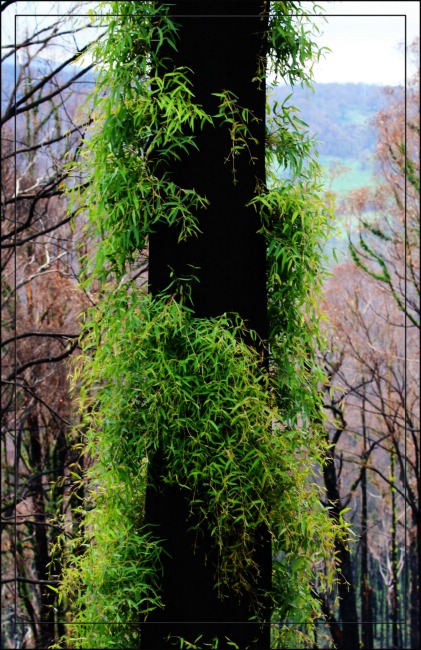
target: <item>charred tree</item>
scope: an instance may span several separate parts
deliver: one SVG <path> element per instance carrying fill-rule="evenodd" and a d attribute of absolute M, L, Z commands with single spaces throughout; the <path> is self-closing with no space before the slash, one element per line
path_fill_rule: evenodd
<path fill-rule="evenodd" d="M 361 548 L 361 623 L 362 647 L 368 650 L 374 648 L 373 607 L 373 589 L 370 582 L 369 561 L 368 528 L 367 480 L 367 471 L 366 467 L 367 457 L 367 437 L 366 414 L 365 385 L 363 388 L 363 401 L 361 409 L 363 441 L 363 450 L 361 476 L 361 495 L 362 499 L 361 532 L 360 542 Z"/>
<path fill-rule="evenodd" d="M 225 162 L 230 153 L 231 142 L 229 129 L 225 125 L 207 126 L 195 134 L 197 147 L 179 161 L 174 161 L 170 170 L 171 178 L 180 187 L 194 189 L 209 200 L 209 206 L 199 214 L 201 234 L 179 244 L 177 231 L 159 222 L 149 240 L 149 286 L 154 296 L 167 290 L 173 279 L 195 275 L 199 281 L 191 283 L 191 305 L 196 318 L 208 318 L 235 311 L 263 341 L 267 338 L 267 322 L 265 244 L 263 236 L 257 233 L 260 223 L 255 211 L 245 206 L 255 194 L 257 183 L 265 183 L 265 87 L 256 81 L 259 58 L 263 53 L 267 18 L 261 16 L 265 3 L 259 1 L 213 2 L 207 1 L 176 1 L 169 11 L 180 26 L 177 53 L 168 47 L 168 55 L 174 66 L 185 66 L 191 69 L 195 100 L 211 115 L 218 113 L 218 98 L 212 94 L 226 90 L 236 95 L 240 107 L 246 107 L 256 119 L 249 125 L 253 140 L 235 160 L 236 176 L 234 180 L 231 166 Z M 154 611 L 142 632 L 142 648 L 147 649 L 173 647 L 167 639 L 168 635 L 186 638 L 192 642 L 201 634 L 201 643 L 210 643 L 215 636 L 232 639 L 241 648 L 270 648 L 269 626 L 249 621 L 254 612 L 252 600 L 260 593 L 259 620 L 268 622 L 270 612 L 264 592 L 271 588 L 271 547 L 268 531 L 261 530 L 257 532 L 255 559 L 261 572 L 255 583 L 255 594 L 239 596 L 230 593 L 223 599 L 219 599 L 215 585 L 216 550 L 212 546 L 210 533 L 202 525 L 198 531 L 189 513 L 188 493 L 181 487 L 165 486 L 161 478 L 165 473 L 163 456 L 158 451 L 150 463 L 150 475 L 154 487 L 149 487 L 146 496 L 146 519 L 152 526 L 155 534 L 164 541 L 162 597 L 165 608 Z"/>

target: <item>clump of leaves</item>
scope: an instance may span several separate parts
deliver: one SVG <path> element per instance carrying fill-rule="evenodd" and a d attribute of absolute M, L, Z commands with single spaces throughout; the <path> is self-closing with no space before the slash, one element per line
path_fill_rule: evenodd
<path fill-rule="evenodd" d="M 114 290 L 90 314 L 88 330 L 83 341 L 84 354 L 78 362 L 72 381 L 80 385 L 80 408 L 86 433 L 86 453 L 98 458 L 88 473 L 92 505 L 86 516 L 89 545 L 84 554 L 73 560 L 63 588 L 75 592 L 79 579 L 85 584 L 74 602 L 75 622 L 111 620 L 130 622 L 131 618 L 160 605 L 158 585 L 160 544 L 147 529 L 143 516 L 148 460 L 159 450 L 165 454 L 167 471 L 164 482 L 184 486 L 195 522 L 205 521 L 218 551 L 219 562 L 214 579 L 220 590 L 251 590 L 250 576 L 259 569 L 252 565 L 253 531 L 263 523 L 267 526 L 273 538 L 273 552 L 278 555 L 276 602 L 280 612 L 305 616 L 310 602 L 304 589 L 314 558 L 322 555 L 328 529 L 317 488 L 308 480 L 311 471 L 308 459 L 322 456 L 317 438 L 299 426 L 286 426 L 276 405 L 278 393 L 263 370 L 258 352 L 244 342 L 245 326 L 235 315 L 201 320 L 179 302 L 167 296 L 154 298 L 125 284 Z M 117 627 L 104 625 L 118 645 Z M 103 629 L 90 626 L 88 633 L 98 635 L 97 644 Z M 121 634 L 130 629 L 136 643 L 136 628 L 122 625 Z"/>

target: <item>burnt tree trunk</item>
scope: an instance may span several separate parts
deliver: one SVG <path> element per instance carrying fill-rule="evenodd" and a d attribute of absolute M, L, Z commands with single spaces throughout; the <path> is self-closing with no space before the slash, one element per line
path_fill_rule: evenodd
<path fill-rule="evenodd" d="M 370 583 L 369 560 L 368 529 L 367 477 L 367 471 L 366 467 L 367 459 L 367 438 L 366 415 L 365 387 L 363 387 L 363 400 L 361 413 L 362 418 L 363 447 L 361 477 L 361 494 L 362 502 L 361 525 L 361 535 L 360 539 L 361 551 L 361 625 L 362 647 L 365 650 L 371 650 L 374 646 L 373 609 L 373 589 Z"/>
<path fill-rule="evenodd" d="M 220 2 L 199 0 L 174 2 L 169 12 L 181 26 L 177 53 L 168 47 L 167 53 L 175 66 L 186 66 L 191 69 L 195 99 L 210 115 L 218 113 L 218 99 L 211 94 L 227 90 L 237 95 L 239 105 L 248 108 L 259 120 L 248 125 L 258 144 L 250 144 L 253 161 L 245 150 L 236 159 L 236 185 L 229 162 L 225 164 L 231 145 L 229 128 L 225 125 L 206 126 L 195 134 L 198 150 L 193 149 L 179 161 L 172 162 L 171 178 L 180 187 L 194 189 L 209 200 L 209 207 L 199 213 L 201 236 L 178 244 L 178 232 L 164 224 L 158 224 L 149 241 L 149 290 L 155 295 L 165 290 L 171 282 L 171 268 L 179 278 L 191 274 L 193 269 L 200 282 L 193 282 L 191 299 L 195 317 L 206 318 L 236 311 L 264 341 L 267 337 L 267 318 L 265 244 L 263 236 L 257 233 L 260 223 L 254 209 L 244 207 L 256 193 L 256 184 L 265 182 L 265 88 L 252 81 L 256 74 L 268 20 L 259 16 L 265 3 L 258 1 Z M 216 635 L 224 642 L 225 635 L 241 648 L 270 648 L 269 626 L 248 621 L 253 612 L 250 596 L 239 599 L 232 594 L 220 601 L 215 588 L 216 554 L 209 532 L 201 525 L 200 543 L 194 551 L 197 532 L 191 530 L 192 521 L 189 517 L 188 493 L 180 486 L 164 486 L 160 478 L 165 472 L 163 457 L 159 452 L 150 460 L 150 475 L 156 488 L 149 487 L 146 496 L 146 518 L 159 538 L 164 540 L 162 596 L 165 608 L 154 612 L 142 628 L 142 649 L 174 648 L 167 636 L 182 637 L 193 643 L 202 634 L 200 644 L 210 643 Z M 255 558 L 261 570 L 257 591 L 271 589 L 271 548 L 268 531 L 259 530 Z M 265 599 L 260 610 L 260 620 L 269 622 L 269 608 Z"/>
<path fill-rule="evenodd" d="M 47 520 L 46 505 L 42 477 L 43 473 L 42 452 L 39 423 L 37 414 L 31 413 L 28 417 L 28 428 L 30 440 L 30 463 L 33 474 L 30 480 L 32 489 L 33 511 L 35 517 L 34 532 L 34 562 L 37 579 L 41 581 L 47 581 L 49 577 L 48 572 L 48 565 L 50 560 L 49 547 L 46 524 Z M 40 620 L 37 647 L 42 648 L 49 647 L 54 639 L 54 594 L 47 585 L 40 583 L 40 608 L 39 612 Z"/>
<path fill-rule="evenodd" d="M 396 480 L 395 467 L 395 460 L 394 449 L 390 450 L 390 474 L 392 485 L 391 490 L 392 512 L 391 547 L 392 578 L 391 599 L 392 642 L 392 646 L 394 650 L 400 648 L 399 637 L 399 593 L 398 558 L 397 531 L 397 515 L 396 492 L 394 485 Z"/>
<path fill-rule="evenodd" d="M 337 650 L 354 650 L 360 648 L 355 584 L 352 566 L 351 552 L 343 540 L 337 538 L 335 545 L 338 563 L 338 577 L 339 609 L 342 628 L 342 638 L 339 642 L 335 640 Z M 334 459 L 334 448 L 330 447 L 327 453 L 326 464 L 322 467 L 327 499 L 331 507 L 328 514 L 338 523 L 340 519 L 340 513 L 343 508 L 340 496 Z"/>
<path fill-rule="evenodd" d="M 413 512 L 409 534 L 409 562 L 410 584 L 409 609 L 410 631 L 410 648 L 416 648 L 420 646 L 419 621 L 419 550 L 421 546 L 419 533 L 421 529 L 419 519 L 419 513 Z"/>

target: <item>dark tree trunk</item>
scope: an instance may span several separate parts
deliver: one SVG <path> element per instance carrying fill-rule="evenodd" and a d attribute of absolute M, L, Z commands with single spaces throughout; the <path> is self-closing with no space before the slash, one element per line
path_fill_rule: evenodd
<path fill-rule="evenodd" d="M 420 525 L 418 512 L 418 518 L 413 512 L 412 525 L 409 534 L 409 562 L 410 584 L 410 598 L 409 611 L 411 648 L 420 648 L 419 621 L 420 606 L 419 597 L 419 550 L 421 546 L 419 538 Z"/>
<path fill-rule="evenodd" d="M 379 636 L 379 631 L 378 622 L 382 620 L 379 617 L 379 605 L 378 607 L 379 597 L 377 567 L 374 560 L 373 556 L 371 554 L 370 559 L 370 570 L 371 582 L 373 590 L 372 592 L 373 630 L 373 644 L 376 643 Z"/>
<path fill-rule="evenodd" d="M 335 638 L 334 641 L 338 650 L 354 650 L 359 647 L 359 635 L 355 587 L 352 566 L 352 560 L 349 548 L 339 539 L 335 542 L 335 549 L 337 554 L 339 579 L 338 584 L 340 618 L 342 625 L 342 640 L 338 643 Z M 340 513 L 343 508 L 341 503 L 334 460 L 334 452 L 331 447 L 328 453 L 326 462 L 323 468 L 323 473 L 326 490 L 326 495 L 331 507 L 329 511 L 330 515 L 334 520 L 339 521 L 340 517 Z"/>
<path fill-rule="evenodd" d="M 417 501 L 415 498 L 412 507 L 411 527 L 409 533 L 409 552 L 410 574 L 410 605 L 409 609 L 410 627 L 410 634 L 411 648 L 419 648 L 421 643 L 419 631 L 420 605 L 420 593 L 419 578 L 420 562 L 421 540 L 421 516 L 420 512 L 421 494 L 420 463 L 419 455 L 416 459 Z"/>
<path fill-rule="evenodd" d="M 384 633 L 386 617 L 385 608 L 385 603 L 387 599 L 387 595 L 384 586 L 384 582 L 379 569 L 377 575 L 378 579 L 377 583 L 378 587 L 378 601 L 380 604 L 379 612 L 380 630 L 380 648 L 385 647 L 384 640 L 385 642 L 385 637 Z"/>
<path fill-rule="evenodd" d="M 31 413 L 28 418 L 28 425 L 30 440 L 30 458 L 33 474 L 31 480 L 34 518 L 36 522 L 34 526 L 34 557 L 37 579 L 42 580 L 48 580 L 48 565 L 50 560 L 46 522 L 47 518 L 45 507 L 44 489 L 42 479 L 42 456 L 39 423 L 37 415 Z M 37 647 L 44 648 L 49 647 L 54 639 L 54 593 L 46 585 L 40 584 L 41 600 L 39 613 L 40 621 Z"/>
<path fill-rule="evenodd" d="M 368 521 L 367 510 L 367 472 L 366 468 L 367 450 L 367 433 L 365 417 L 366 413 L 365 394 L 362 405 L 363 453 L 362 459 L 363 465 L 361 472 L 361 488 L 362 504 L 361 527 L 361 537 L 360 541 L 361 547 L 361 623 L 362 647 L 366 650 L 372 650 L 374 641 L 373 632 L 373 590 L 370 583 L 369 562 L 368 533 L 367 525 Z"/>
<path fill-rule="evenodd" d="M 392 640 L 392 646 L 394 650 L 400 648 L 398 631 L 399 609 L 399 597 L 398 574 L 398 557 L 397 534 L 397 514 L 396 491 L 394 487 L 391 488 L 392 506 L 392 518 L 391 541 L 392 578 L 391 601 Z M 395 457 L 393 448 L 390 453 L 390 474 L 393 485 L 396 481 L 395 468 Z"/>
<path fill-rule="evenodd" d="M 182 26 L 177 54 L 169 47 L 168 54 L 177 66 L 186 66 L 193 70 L 194 98 L 210 115 L 218 111 L 218 99 L 210 94 L 227 90 L 237 94 L 239 106 L 248 108 L 260 120 L 249 125 L 257 144 L 251 144 L 251 155 L 257 159 L 252 163 L 246 150 L 236 158 L 236 182 L 234 186 L 231 165 L 225 163 L 231 144 L 228 126 L 206 127 L 196 134 L 198 148 L 172 165 L 171 177 L 181 187 L 194 189 L 210 201 L 210 206 L 199 214 L 202 235 L 180 244 L 175 230 L 159 223 L 149 242 L 149 283 L 152 294 L 164 291 L 171 282 L 170 269 L 180 278 L 193 271 L 200 281 L 192 284 L 192 304 L 196 318 L 205 318 L 236 311 L 263 340 L 267 338 L 267 316 L 265 268 L 265 241 L 257 232 L 260 224 L 255 211 L 244 206 L 255 195 L 256 183 L 265 181 L 264 145 L 265 141 L 265 88 L 251 81 L 257 73 L 258 58 L 262 53 L 262 35 L 268 23 L 258 17 L 265 3 L 259 1 L 219 2 L 198 0 L 174 2 L 170 12 Z M 224 644 L 226 636 L 237 644 L 240 649 L 253 648 L 265 649 L 270 647 L 270 627 L 248 622 L 253 611 L 250 597 L 237 598 L 232 594 L 220 601 L 214 588 L 216 557 L 208 530 L 200 526 L 200 543 L 194 551 L 197 532 L 191 530 L 192 522 L 189 518 L 188 495 L 181 487 L 161 485 L 160 477 L 166 470 L 161 456 L 158 452 L 150 463 L 151 477 L 159 489 L 148 488 L 146 499 L 146 520 L 154 526 L 155 534 L 165 541 L 164 548 L 162 594 L 165 609 L 154 612 L 142 630 L 142 649 L 174 648 L 166 639 L 169 634 L 193 641 L 201 634 L 200 644 L 210 643 L 216 635 Z M 261 570 L 257 591 L 271 589 L 271 549 L 268 531 L 260 530 L 255 558 Z M 269 621 L 269 608 L 265 599 L 260 610 L 260 620 Z"/>
<path fill-rule="evenodd" d="M 66 437 L 66 433 L 62 428 L 58 428 L 53 451 L 51 467 L 55 469 L 57 477 L 64 477 L 68 454 L 68 446 Z M 58 535 L 56 527 L 51 529 L 50 543 L 56 547 L 60 547 L 60 551 L 56 551 L 56 558 L 50 551 L 50 574 L 56 579 L 60 580 L 62 576 L 62 560 L 61 553 L 64 548 L 64 542 L 58 543 L 57 537 Z M 55 623 L 50 625 L 51 631 L 51 635 L 55 634 L 57 638 L 62 638 L 65 633 L 65 626 L 62 622 L 65 618 L 65 604 L 58 601 L 53 592 L 54 599 Z M 58 481 L 51 486 L 51 497 L 50 507 L 52 512 L 62 512 L 64 507 L 64 482 Z M 76 534 L 77 530 L 76 526 L 73 522 L 72 527 Z"/>

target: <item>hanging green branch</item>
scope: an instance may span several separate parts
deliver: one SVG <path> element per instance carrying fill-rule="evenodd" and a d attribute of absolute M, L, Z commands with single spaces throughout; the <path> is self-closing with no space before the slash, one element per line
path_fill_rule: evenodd
<path fill-rule="evenodd" d="M 253 164 L 254 160 L 250 150 L 250 142 L 257 143 L 256 139 L 251 135 L 248 125 L 249 121 L 258 119 L 246 108 L 237 104 L 238 97 L 224 89 L 221 93 L 211 93 L 220 99 L 219 107 L 219 111 L 214 117 L 222 125 L 228 125 L 230 133 L 230 137 L 231 145 L 229 154 L 225 160 L 225 162 L 231 161 L 233 179 L 233 183 L 237 185 L 238 181 L 236 174 L 237 171 L 235 166 L 236 158 L 242 150 L 247 150 L 250 164 Z"/>

